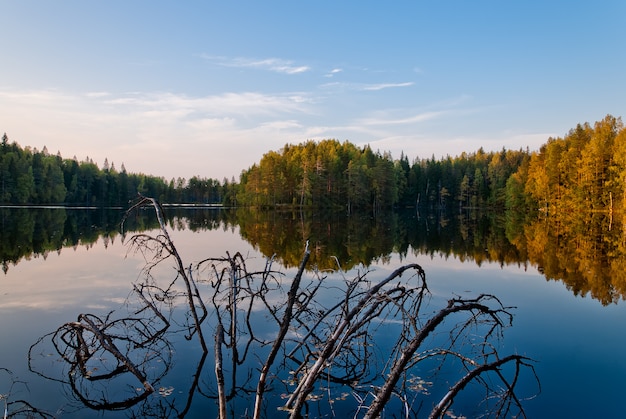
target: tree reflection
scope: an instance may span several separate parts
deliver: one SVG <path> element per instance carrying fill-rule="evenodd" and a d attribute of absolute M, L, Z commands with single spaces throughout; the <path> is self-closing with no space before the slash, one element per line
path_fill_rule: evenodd
<path fill-rule="evenodd" d="M 392 253 L 398 253 L 403 260 L 409 255 L 453 256 L 462 261 L 471 261 L 479 265 L 486 262 L 527 267 L 534 266 L 550 280 L 562 281 L 575 295 L 583 296 L 588 295 L 605 305 L 618 302 L 626 297 L 626 228 L 621 215 L 597 212 L 564 212 L 547 216 L 515 213 L 497 214 L 489 212 L 471 211 L 452 214 L 437 212 L 419 214 L 415 212 L 384 213 L 375 218 L 356 215 L 349 216 L 334 214 L 330 216 L 294 212 L 261 211 L 242 214 L 239 218 L 242 236 L 269 257 L 274 251 L 281 262 L 288 266 L 296 266 L 299 257 L 298 244 L 304 239 L 310 239 L 313 246 L 311 261 L 320 269 L 332 269 L 336 258 L 347 268 L 362 265 L 367 266 L 374 261 L 384 262 Z"/>
<path fill-rule="evenodd" d="M 621 217 L 614 217 L 610 214 L 594 212 L 578 214 L 564 213 L 538 219 L 525 226 L 523 232 L 523 240 L 526 244 L 529 258 L 549 280 L 560 280 L 576 295 L 584 296 L 589 295 L 605 305 L 617 302 L 626 298 L 626 278 L 624 261 L 626 257 L 626 230 Z"/>
<path fill-rule="evenodd" d="M 5 275 L 12 265 L 17 265 L 20 261 L 38 257 L 46 258 L 50 252 L 61 252 L 63 248 L 92 247 L 101 237 L 106 245 L 120 237 L 120 220 L 124 214 L 124 210 L 102 208 L 94 209 L 63 207 L 52 208 L 44 207 L 20 207 L 16 208 L 0 207 L 0 262 Z M 202 209 L 186 210 L 179 208 L 170 208 L 168 212 L 168 224 L 175 229 L 208 230 L 226 227 L 233 224 L 234 212 Z M 158 222 L 153 212 L 147 211 L 136 211 L 125 220 L 125 232 L 139 232 L 158 228 Z"/>
<path fill-rule="evenodd" d="M 345 270 L 388 260 L 392 254 L 398 254 L 401 259 L 416 255 L 453 257 L 480 265 L 486 262 L 537 268 L 550 280 L 562 281 L 574 295 L 583 296 L 588 295 L 606 305 L 626 298 L 626 231 L 621 214 L 594 212 L 560 212 L 548 215 L 508 212 L 501 214 L 477 211 L 465 211 L 456 213 L 401 211 L 380 212 L 376 215 L 354 213 L 349 216 L 343 212 L 316 213 L 303 211 L 223 210 L 169 208 L 164 222 L 170 229 L 195 231 L 239 228 L 240 235 L 268 258 L 274 256 L 282 266 L 297 267 L 301 259 L 302 243 L 309 240 L 311 253 L 310 265 L 320 270 L 335 269 L 337 259 Z M 159 223 L 154 213 L 146 210 L 135 211 L 126 218 L 124 234 L 119 229 L 120 210 L 82 210 L 58 208 L 0 208 L 0 258 L 4 272 L 24 259 L 47 256 L 51 251 L 58 252 L 67 247 L 92 246 L 100 238 L 107 244 L 128 234 L 159 229 Z"/>

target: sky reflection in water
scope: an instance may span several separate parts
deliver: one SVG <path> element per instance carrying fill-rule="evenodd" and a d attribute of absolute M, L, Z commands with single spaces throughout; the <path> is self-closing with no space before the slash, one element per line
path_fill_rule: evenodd
<path fill-rule="evenodd" d="M 592 299 L 573 296 L 560 282 L 548 282 L 536 269 L 485 263 L 480 267 L 473 263 L 464 263 L 453 257 L 410 256 L 402 261 L 394 253 L 386 264 L 372 264 L 368 278 L 373 281 L 384 278 L 398 266 L 411 262 L 419 263 L 425 269 L 433 303 L 443 302 L 454 295 L 469 297 L 484 293 L 494 294 L 507 306 L 516 306 L 513 327 L 505 330 L 504 353 L 517 353 L 526 355 L 538 361 L 536 366 L 542 385 L 542 394 L 526 403 L 528 417 L 567 417 L 614 416 L 621 414 L 621 390 L 626 371 L 626 363 L 620 355 L 620 349 L 626 346 L 626 337 L 618 331 L 626 315 L 624 304 L 602 306 Z M 128 296 L 145 263 L 140 255 L 128 252 L 128 247 L 118 238 L 105 247 L 101 240 L 89 247 L 65 248 L 60 252 L 22 262 L 10 269 L 0 282 L 0 332 L 4 341 L 0 348 L 1 367 L 8 368 L 21 380 L 28 382 L 28 390 L 22 389 L 19 396 L 51 409 L 63 392 L 58 383 L 43 380 L 28 371 L 26 355 L 28 349 L 37 339 L 66 322 L 75 320 L 78 314 L 88 312 L 100 315 L 119 308 Z M 179 230 L 172 232 L 172 238 L 187 263 L 224 255 L 225 251 L 240 252 L 248 259 L 248 269 L 261 269 L 266 260 L 248 243 L 239 238 L 238 230 L 197 231 Z M 286 280 L 293 278 L 294 268 L 286 272 Z M 168 276 L 168 267 L 158 272 Z M 2 392 L 7 383 L 0 382 Z"/>

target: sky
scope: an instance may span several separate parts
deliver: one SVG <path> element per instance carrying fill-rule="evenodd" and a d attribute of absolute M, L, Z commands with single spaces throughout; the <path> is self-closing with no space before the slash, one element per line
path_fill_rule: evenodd
<path fill-rule="evenodd" d="M 0 0 L 0 133 L 5 132 L 11 142 L 83 161 L 87 156 L 102 167 L 105 159 L 119 170 L 123 162 L 127 171 L 171 178 L 209 177 L 220 180 L 235 178 L 262 158 L 264 153 L 309 140 L 338 139 L 400 157 L 403 152 L 410 160 L 458 155 L 479 150 L 523 149 L 536 150 L 551 137 L 562 137 L 579 123 L 594 123 L 609 114 L 626 118 L 626 2 L 622 0 L 561 0 L 323 1 L 196 1 L 126 0 L 88 1 Z"/>

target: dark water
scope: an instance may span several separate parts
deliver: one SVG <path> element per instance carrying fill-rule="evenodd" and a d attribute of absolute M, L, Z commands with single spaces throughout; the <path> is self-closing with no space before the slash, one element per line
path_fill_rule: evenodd
<path fill-rule="evenodd" d="M 303 281 L 310 289 L 323 274 L 327 285 L 318 296 L 329 304 L 337 298 L 346 279 L 367 272 L 367 279 L 375 284 L 406 263 L 417 263 L 424 269 L 430 294 L 425 314 L 439 310 L 452 297 L 472 298 L 484 293 L 496 295 L 513 314 L 513 326 L 506 328 L 497 348 L 503 356 L 512 353 L 530 356 L 541 386 L 539 392 L 533 374 L 522 373 L 517 392 L 529 417 L 616 417 L 623 411 L 621 399 L 626 363 L 621 355 L 626 339 L 620 328 L 626 318 L 623 300 L 623 229 L 618 221 L 595 215 L 584 220 L 522 220 L 491 214 L 443 214 L 392 213 L 377 217 L 309 214 L 294 212 L 242 212 L 166 209 L 171 237 L 187 264 L 240 252 L 249 271 L 262 270 L 273 254 L 278 274 L 273 304 L 283 304 L 287 292 L 278 286 L 292 281 L 307 239 L 312 253 Z M 132 286 L 147 283 L 166 289 L 176 276 L 170 260 L 153 267 L 146 283 L 146 267 L 152 255 L 131 251 L 129 238 L 138 233 L 157 235 L 158 223 L 150 210 L 127 218 L 123 232 L 119 227 L 121 211 L 49 209 L 0 209 L 3 273 L 0 285 L 0 390 L 9 415 L 34 409 L 56 417 L 215 417 L 217 413 L 214 338 L 217 323 L 230 319 L 207 298 L 208 315 L 202 326 L 210 350 L 204 357 L 198 338 L 189 329 L 190 320 L 180 280 L 174 284 L 168 298 L 156 299 L 170 326 L 158 336 L 160 321 L 148 311 Z M 85 365 L 89 371 L 72 370 L 62 347 L 62 334 L 53 335 L 65 325 L 78 320 L 81 313 L 109 323 L 118 336 L 148 324 L 156 338 L 137 346 L 135 342 L 150 333 L 134 333 L 133 345 L 119 345 L 133 363 L 144 366 L 157 391 L 146 396 L 141 383 L 132 374 L 109 375 L 117 360 L 106 352 L 95 353 Z M 237 383 L 228 411 L 234 418 L 251 414 L 254 397 L 245 392 L 256 387 L 248 371 L 256 371 L 265 358 L 277 329 L 255 300 L 251 318 L 245 317 L 247 299 L 239 304 L 241 335 L 236 352 L 224 349 L 227 390 Z M 425 364 L 413 372 L 417 390 L 411 391 L 414 414 L 423 400 L 419 418 L 425 416 L 433 400 L 459 375 L 454 369 L 433 373 L 434 365 Z M 362 393 L 330 386 L 315 393 L 322 401 L 311 404 L 310 417 L 352 415 Z M 380 366 L 393 347 L 400 326 L 389 316 L 373 333 Z M 468 388 L 452 407 L 455 414 L 476 417 L 490 406 L 480 403 L 484 395 L 478 386 Z M 288 416 L 275 409 L 284 404 L 288 387 L 274 384 L 265 404 L 266 417 Z M 198 270 L 199 295 L 211 295 L 210 269 Z M 385 411 L 391 416 L 401 416 L 403 407 L 396 398 Z M 250 344 L 248 325 L 258 339 Z M 133 318 L 133 325 L 115 321 Z M 448 338 L 442 332 L 435 340 Z"/>

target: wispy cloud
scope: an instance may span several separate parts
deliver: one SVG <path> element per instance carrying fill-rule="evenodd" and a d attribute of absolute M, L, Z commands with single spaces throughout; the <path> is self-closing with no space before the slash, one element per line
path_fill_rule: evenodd
<path fill-rule="evenodd" d="M 362 90 L 371 91 L 376 91 L 386 89 L 388 88 L 407 87 L 414 85 L 414 82 L 405 82 L 401 83 L 385 83 L 366 85 L 362 87 Z"/>
<path fill-rule="evenodd" d="M 13 141 L 39 148 L 45 145 L 51 150 L 60 151 L 64 157 L 76 155 L 81 159 L 88 155 L 99 163 L 106 157 L 119 166 L 123 161 L 128 170 L 161 175 L 166 177 L 200 175 L 217 177 L 235 175 L 258 160 L 263 153 L 271 149 L 277 149 L 286 142 L 301 138 L 303 127 L 302 120 L 315 113 L 314 99 L 305 93 L 289 92 L 278 94 L 265 94 L 257 92 L 230 92 L 217 95 L 196 96 L 167 92 L 130 92 L 123 94 L 101 91 L 74 94 L 56 90 L 0 90 L 0 113 L 8 122 L 2 127 Z"/>
<path fill-rule="evenodd" d="M 207 60 L 226 67 L 247 68 L 251 68 L 292 75 L 306 72 L 312 69 L 306 65 L 296 65 L 293 61 L 277 58 L 269 58 L 261 59 L 238 57 L 213 56 L 205 54 L 201 54 L 201 57 Z"/>
<path fill-rule="evenodd" d="M 195 97 L 172 93 L 130 94 L 107 99 L 105 103 L 113 105 L 133 107 L 145 111 L 157 109 L 164 112 L 187 111 L 191 114 L 244 115 L 248 116 L 255 115 L 282 114 L 294 112 L 305 112 L 305 106 L 311 101 L 306 95 L 297 93 L 288 93 L 280 95 L 265 94 L 254 92 L 246 92 L 238 93 L 228 92 L 218 95 Z"/>
<path fill-rule="evenodd" d="M 343 82 L 328 82 L 320 85 L 319 87 L 325 89 L 337 89 L 353 91 L 378 91 L 391 88 L 396 88 L 409 87 L 414 85 L 414 82 L 390 83 L 368 84 L 357 83 Z M 333 76 L 328 74 L 325 77 L 330 78 Z"/>
<path fill-rule="evenodd" d="M 277 120 L 260 124 L 258 128 L 265 130 L 275 130 L 279 131 L 296 129 L 300 131 L 303 127 L 301 123 L 295 120 Z"/>
<path fill-rule="evenodd" d="M 349 115 L 343 115 L 331 106 L 333 102 L 313 93 L 291 92 L 272 94 L 256 92 L 228 92 L 220 94 L 199 96 L 169 92 L 128 92 L 123 94 L 97 90 L 87 93 L 78 94 L 55 90 L 0 90 L 0 115 L 4 116 L 4 129 L 12 140 L 40 148 L 44 145 L 54 152 L 58 150 L 65 156 L 90 157 L 101 163 L 106 157 L 118 167 L 123 161 L 128 170 L 161 175 L 166 177 L 201 175 L 219 178 L 234 175 L 258 161 L 265 152 L 278 149 L 285 144 L 312 139 L 334 138 L 345 139 L 361 144 L 374 143 L 382 150 L 391 150 L 396 157 L 402 149 L 406 155 L 439 155 L 441 150 L 472 150 L 469 145 L 458 146 L 440 134 L 434 134 L 433 126 L 464 127 L 476 108 L 470 108 L 467 97 L 454 98 L 415 108 L 394 107 L 372 112 L 353 103 Z M 327 86 L 330 90 L 359 88 L 356 84 Z M 450 129 L 446 136 L 455 139 L 459 129 Z M 518 137 L 520 144 L 529 143 L 530 139 Z M 325 96 L 333 99 L 333 90 Z"/>
<path fill-rule="evenodd" d="M 325 77 L 330 78 L 331 78 L 335 75 L 339 73 L 343 72 L 343 69 L 339 68 L 334 68 L 326 74 L 325 73 Z"/>
<path fill-rule="evenodd" d="M 101 91 L 96 91 L 92 92 L 87 92 L 85 95 L 86 97 L 91 98 L 101 98 L 110 96 L 110 94 L 109 92 Z"/>
<path fill-rule="evenodd" d="M 420 113 L 403 118 L 387 118 L 381 117 L 369 118 L 361 120 L 360 123 L 364 125 L 395 125 L 410 124 L 422 122 L 435 119 L 440 117 L 449 112 L 445 111 L 430 111 Z"/>

